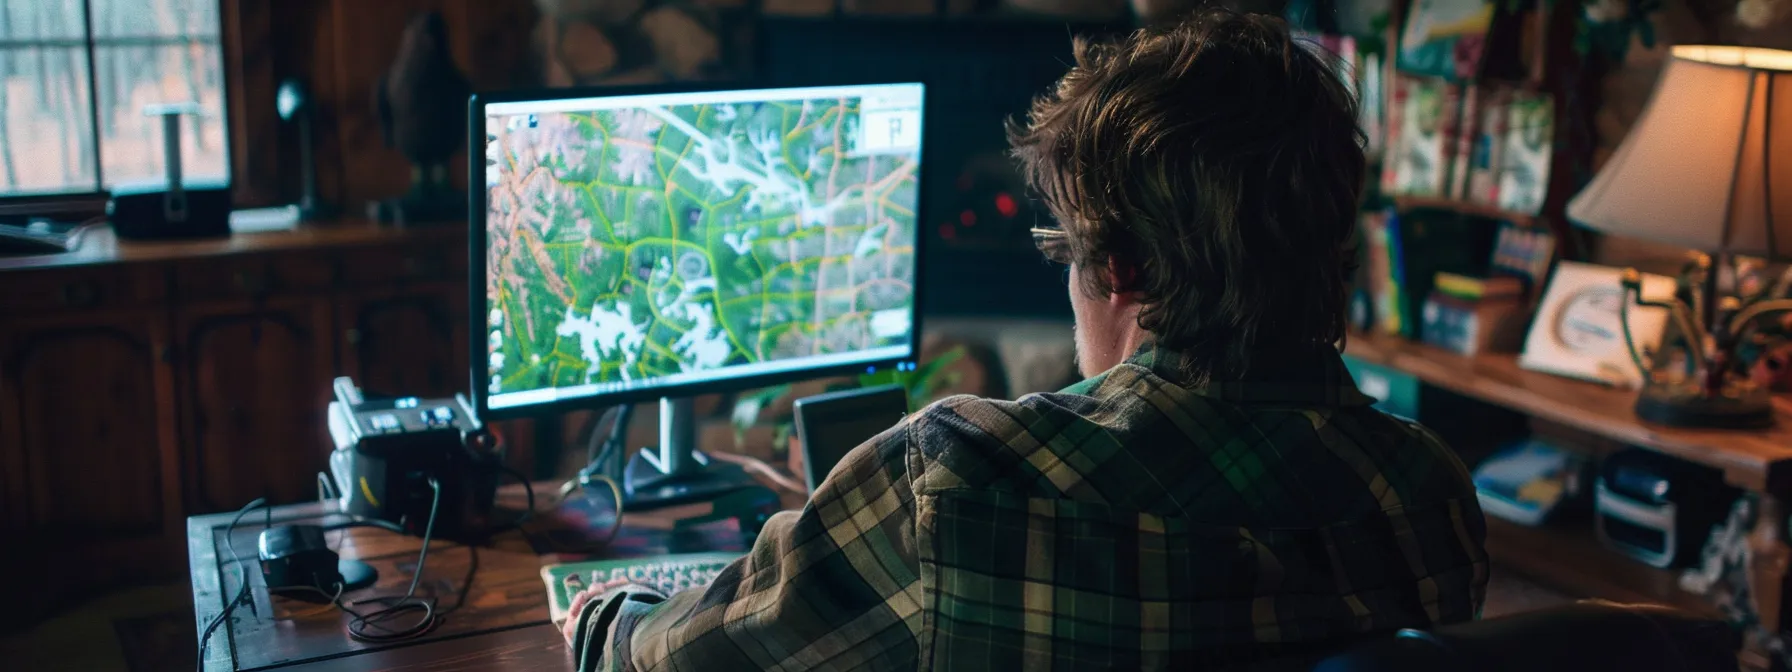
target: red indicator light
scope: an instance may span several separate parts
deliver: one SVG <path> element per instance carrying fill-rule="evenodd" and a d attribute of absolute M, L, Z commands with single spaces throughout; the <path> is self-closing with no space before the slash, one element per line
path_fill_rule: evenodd
<path fill-rule="evenodd" d="M 1018 213 L 1018 205 L 1014 198 L 1006 193 L 998 193 L 995 198 L 995 206 L 998 212 L 1004 217 L 1011 218 L 1015 217 Z"/>

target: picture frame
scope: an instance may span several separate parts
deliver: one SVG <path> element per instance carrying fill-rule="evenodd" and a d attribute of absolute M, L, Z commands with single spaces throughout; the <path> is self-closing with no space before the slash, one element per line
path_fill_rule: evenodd
<path fill-rule="evenodd" d="M 1628 321 L 1632 339 L 1646 363 L 1658 351 L 1670 316 L 1665 308 L 1638 305 L 1635 299 L 1627 297 L 1621 283 L 1622 269 L 1562 260 L 1557 264 L 1530 327 L 1518 363 L 1521 368 L 1625 388 L 1639 388 L 1644 381 L 1644 372 L 1637 367 L 1625 345 L 1619 302 L 1629 300 Z M 1649 301 L 1671 300 L 1678 286 L 1671 277 L 1643 273 L 1642 295 Z"/>

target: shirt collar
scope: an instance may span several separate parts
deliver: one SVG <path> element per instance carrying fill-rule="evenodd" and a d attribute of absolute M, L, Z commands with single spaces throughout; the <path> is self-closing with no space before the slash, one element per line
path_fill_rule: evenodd
<path fill-rule="evenodd" d="M 1183 353 L 1148 342 L 1120 366 L 1144 369 L 1156 376 L 1200 395 L 1236 403 L 1293 403 L 1323 406 L 1360 406 L 1373 404 L 1375 400 L 1360 392 L 1337 349 L 1326 345 L 1265 347 L 1252 353 L 1250 367 L 1243 375 L 1194 383 L 1182 369 Z M 1097 388 L 1108 372 L 1068 388 L 1067 392 L 1088 394 Z"/>

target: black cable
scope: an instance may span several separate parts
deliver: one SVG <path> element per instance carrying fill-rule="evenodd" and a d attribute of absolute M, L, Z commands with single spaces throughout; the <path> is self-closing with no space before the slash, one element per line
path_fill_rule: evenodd
<path fill-rule="evenodd" d="M 405 594 L 397 598 L 373 598 L 363 601 L 372 603 L 391 602 L 390 606 L 365 614 L 358 613 L 347 607 L 339 604 L 339 608 L 352 616 L 347 628 L 350 638 L 363 642 L 382 643 L 409 639 L 428 633 L 441 622 L 435 610 L 435 598 L 413 600 L 425 568 L 434 526 L 436 522 L 442 487 L 433 476 L 427 481 L 432 489 L 432 500 L 429 517 L 424 530 L 419 557 L 412 579 Z M 424 614 L 412 625 L 396 630 L 384 628 L 380 624 L 399 614 L 420 609 Z M 366 630 L 370 627 L 377 627 L 385 633 L 371 633 Z"/>
<path fill-rule="evenodd" d="M 599 431 L 602 426 L 601 419 L 593 425 L 588 439 L 587 464 L 581 471 L 581 476 L 586 476 L 591 473 L 601 473 L 614 477 L 620 475 L 607 469 L 609 460 L 626 440 L 626 433 L 631 421 L 634 408 L 633 404 L 621 404 L 605 415 L 613 416 L 609 431 L 603 441 L 599 444 Z"/>
<path fill-rule="evenodd" d="M 624 406 L 618 405 L 610 409 L 601 415 L 591 423 L 587 437 L 587 465 L 597 462 L 599 457 L 608 444 L 599 442 L 599 437 L 606 418 L 612 420 L 611 428 L 615 427 L 614 420 L 618 418 L 621 410 Z"/>
<path fill-rule="evenodd" d="M 402 535 L 406 534 L 404 528 L 399 524 L 384 520 L 359 517 L 353 517 L 348 521 L 321 526 L 323 532 L 330 532 L 359 527 L 373 527 L 393 532 Z"/>
<path fill-rule="evenodd" d="M 203 672 L 208 651 L 209 638 L 227 619 L 237 606 L 249 596 L 249 585 L 247 569 L 236 549 L 234 542 L 234 529 L 248 513 L 259 507 L 265 507 L 266 502 L 264 498 L 257 498 L 239 509 L 226 529 L 226 545 L 239 572 L 239 588 L 237 593 L 207 625 L 200 635 L 197 668 Z M 271 526 L 271 509 L 267 509 L 268 525 Z"/>
<path fill-rule="evenodd" d="M 479 566 L 478 546 L 469 544 L 465 547 L 469 550 L 469 567 L 454 604 L 438 613 L 437 617 L 442 618 L 463 606 L 469 593 Z"/>
<path fill-rule="evenodd" d="M 520 482 L 525 490 L 526 500 L 526 509 L 507 527 L 518 527 L 531 519 L 535 512 L 536 502 L 534 491 L 531 483 L 525 474 L 514 468 L 500 463 L 499 469 L 504 473 L 511 476 Z"/>

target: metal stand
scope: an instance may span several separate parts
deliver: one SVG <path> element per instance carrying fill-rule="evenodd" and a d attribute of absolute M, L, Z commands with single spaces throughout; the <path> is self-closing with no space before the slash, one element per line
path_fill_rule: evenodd
<path fill-rule="evenodd" d="M 737 465 L 713 460 L 697 448 L 694 403 L 690 398 L 662 398 L 659 403 L 660 439 L 657 448 L 644 448 L 631 456 L 626 467 L 622 484 L 628 508 L 639 510 L 709 499 L 757 483 Z"/>

